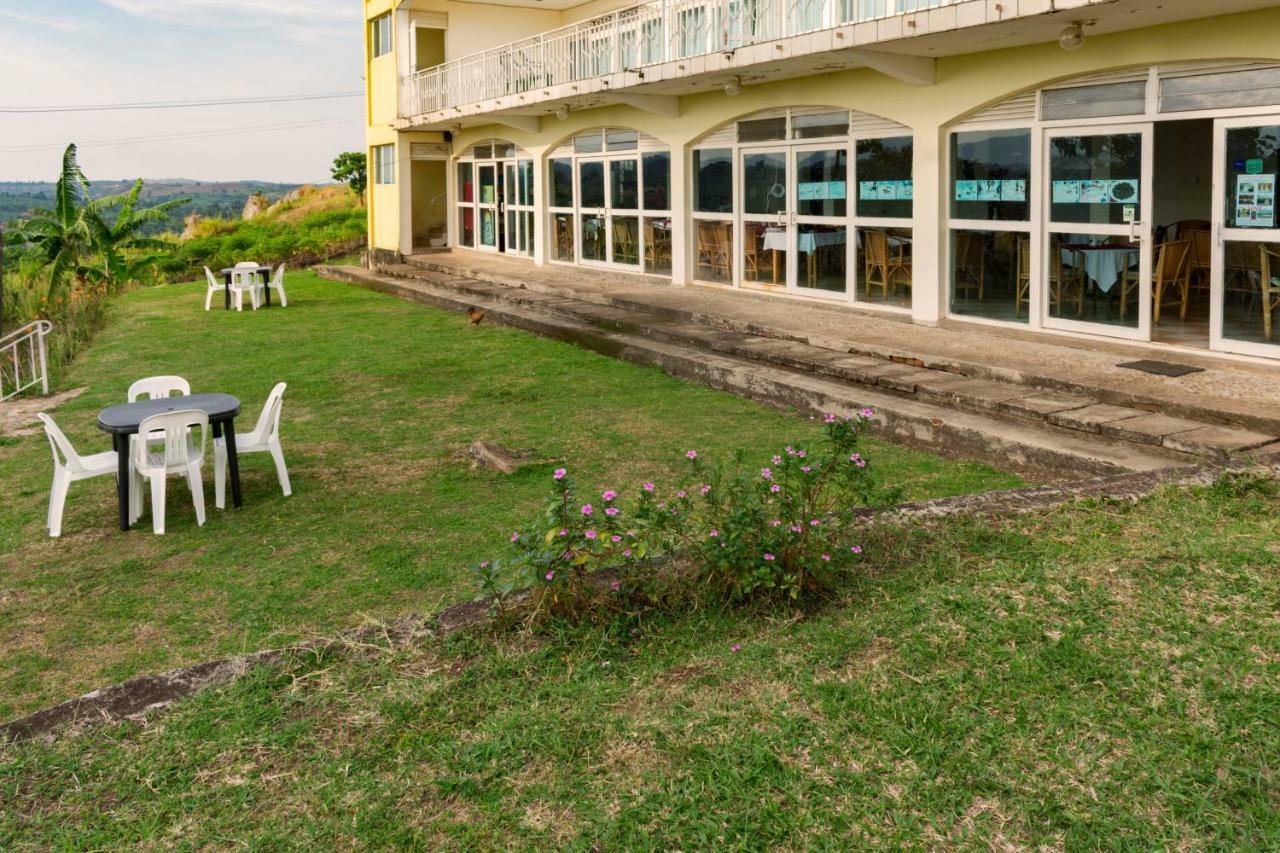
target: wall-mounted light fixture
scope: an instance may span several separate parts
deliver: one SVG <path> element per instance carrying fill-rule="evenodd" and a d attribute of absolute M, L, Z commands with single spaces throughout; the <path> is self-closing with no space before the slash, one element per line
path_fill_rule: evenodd
<path fill-rule="evenodd" d="M 728 81 L 724 87 L 725 96 L 734 97 L 741 93 L 741 81 L 739 77 L 735 76 Z"/>
<path fill-rule="evenodd" d="M 1085 39 L 1085 35 L 1081 23 L 1077 22 L 1073 22 L 1063 29 L 1058 39 L 1059 44 L 1062 49 L 1069 52 L 1075 51 L 1079 49 L 1083 46 Z"/>
<path fill-rule="evenodd" d="M 570 111 L 569 106 L 562 104 L 557 107 L 555 113 L 556 117 L 561 120 L 565 120 L 569 117 Z"/>

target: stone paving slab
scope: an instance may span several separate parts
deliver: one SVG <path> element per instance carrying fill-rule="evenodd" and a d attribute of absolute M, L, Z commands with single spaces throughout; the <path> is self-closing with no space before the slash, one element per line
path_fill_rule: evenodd
<path fill-rule="evenodd" d="M 1146 414 L 1142 416 L 1104 423 L 1100 428 L 1100 432 L 1133 442 L 1158 445 L 1162 444 L 1165 437 L 1173 434 L 1186 432 L 1204 427 L 1203 423 L 1161 414 Z"/>
<path fill-rule="evenodd" d="M 1000 403 L 1000 409 L 1017 415 L 1043 418 L 1049 415 L 1067 410 L 1080 409 L 1097 403 L 1095 399 L 1074 395 L 1042 392 L 1038 393 L 1033 389 L 1022 389 L 1027 396 L 1020 396 L 1005 400 Z"/>
<path fill-rule="evenodd" d="M 1186 453 L 1219 456 L 1261 448 L 1273 442 L 1276 437 L 1251 431 L 1215 426 L 1205 426 L 1197 429 L 1165 436 L 1162 442 L 1163 446 Z"/>
<path fill-rule="evenodd" d="M 1067 428 L 1098 433 L 1103 424 L 1142 416 L 1151 413 L 1141 410 L 1107 404 L 1097 404 L 1082 408 L 1050 413 L 1046 418 L 1050 423 Z"/>

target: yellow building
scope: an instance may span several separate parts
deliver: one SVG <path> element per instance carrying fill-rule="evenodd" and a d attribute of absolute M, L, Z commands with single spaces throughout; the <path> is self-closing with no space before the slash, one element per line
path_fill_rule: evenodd
<path fill-rule="evenodd" d="M 1280 225 L 1276 209 L 1280 113 L 1280 9 L 1275 3 L 1221 0 L 1208 7 L 1197 0 L 658 0 L 636 5 L 596 0 L 508 0 L 483 4 L 445 0 L 365 0 L 370 174 L 369 241 L 374 264 L 437 248 L 522 256 L 535 265 L 570 264 L 670 278 L 675 284 L 747 289 L 901 315 L 923 325 L 1002 325 L 1044 335 L 1114 338 L 1280 359 Z"/>

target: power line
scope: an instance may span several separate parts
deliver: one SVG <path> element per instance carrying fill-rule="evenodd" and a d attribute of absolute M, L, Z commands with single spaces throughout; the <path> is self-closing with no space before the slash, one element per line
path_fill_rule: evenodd
<path fill-rule="evenodd" d="M 108 111 L 178 109 L 204 107 L 286 103 L 360 97 L 365 93 L 357 92 L 328 93 L 311 95 L 233 98 L 200 100 L 140 102 L 87 105 L 35 106 L 0 106 L 0 114 L 35 114 Z"/>
<path fill-rule="evenodd" d="M 220 137 L 238 135 L 249 133 L 293 129 L 359 121 L 357 117 L 347 116 L 303 121 L 290 123 L 249 126 L 224 127 L 219 129 L 163 135 L 152 135 L 102 140 L 91 140 L 76 144 L 78 148 L 102 147 L 115 145 L 175 141 L 186 139 Z M 22 153 L 65 148 L 65 143 L 43 143 L 23 146 L 0 146 L 0 152 L 11 153 Z"/>

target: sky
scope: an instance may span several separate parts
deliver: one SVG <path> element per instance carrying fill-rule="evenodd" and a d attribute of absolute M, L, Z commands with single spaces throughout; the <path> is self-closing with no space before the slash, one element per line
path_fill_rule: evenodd
<path fill-rule="evenodd" d="M 90 179 L 183 178 L 206 180 L 259 180 L 298 183 L 328 180 L 331 160 L 343 150 L 364 150 L 361 97 L 296 102 L 173 109 L 12 114 L 2 110 L 18 107 L 58 107 L 183 100 L 322 95 L 363 91 L 361 6 L 360 0 L 0 0 L 0 181 L 55 180 L 66 143 L 79 144 L 81 165 Z"/>

